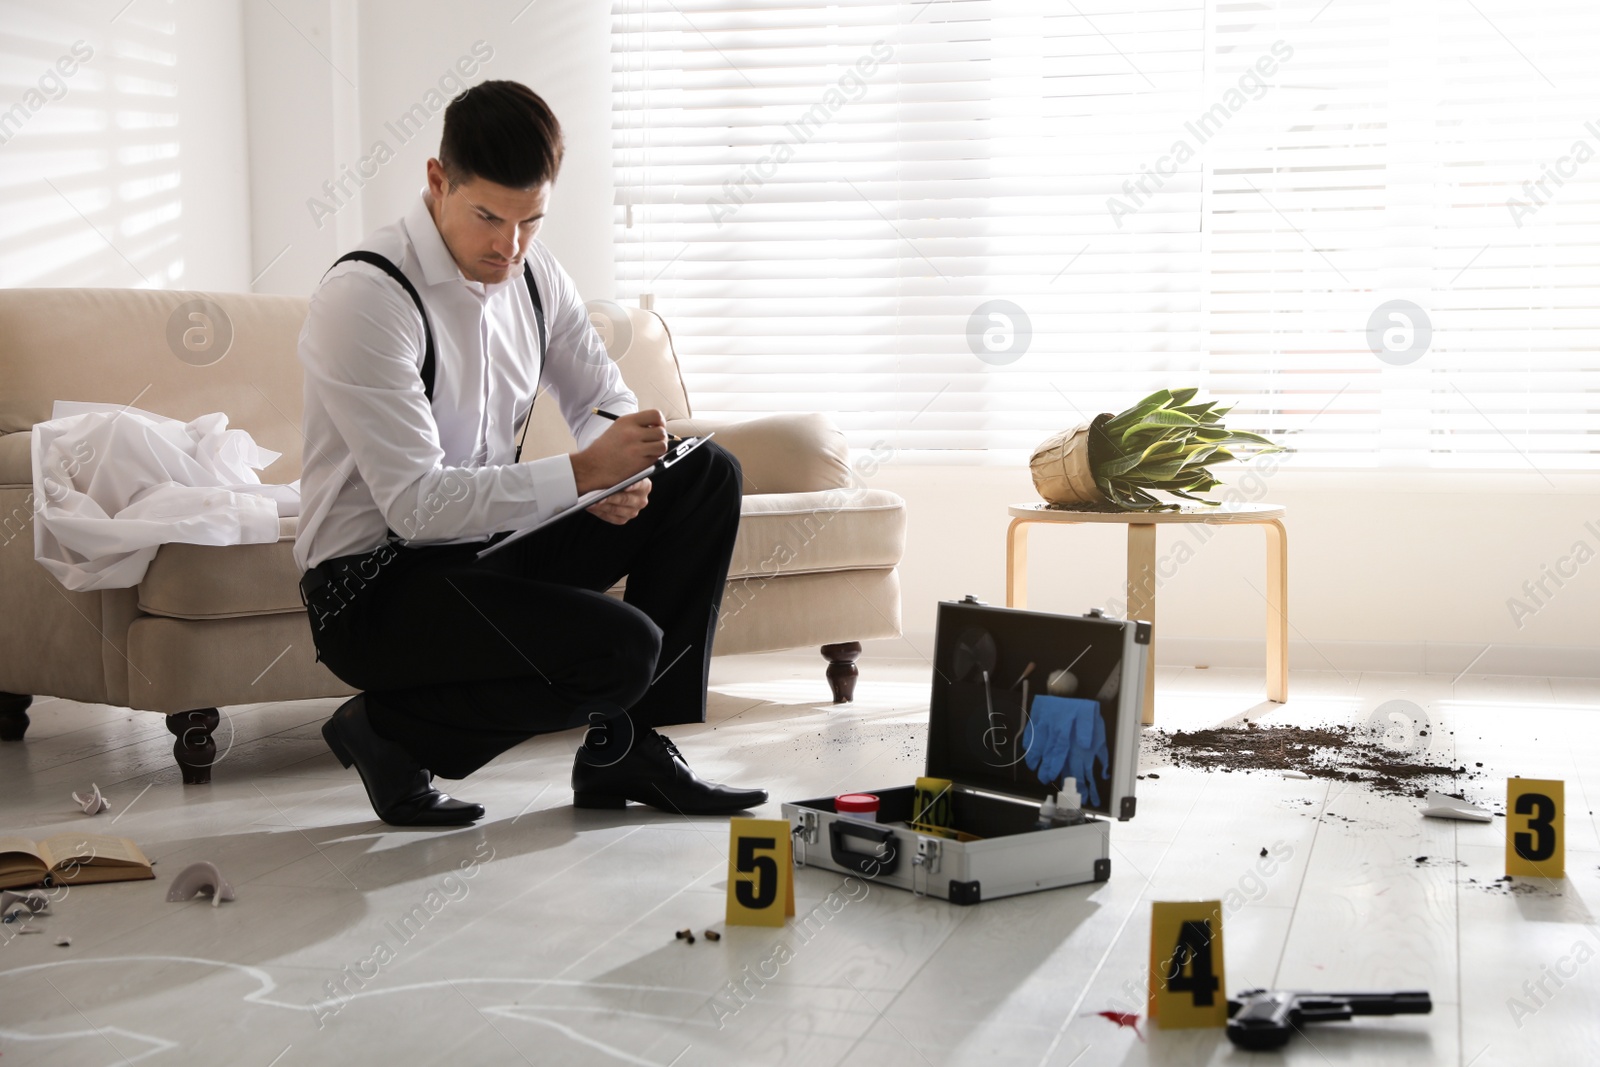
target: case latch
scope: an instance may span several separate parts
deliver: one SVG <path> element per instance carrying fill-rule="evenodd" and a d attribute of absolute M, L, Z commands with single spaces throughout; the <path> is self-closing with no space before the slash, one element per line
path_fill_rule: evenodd
<path fill-rule="evenodd" d="M 941 847 L 939 839 L 919 834 L 911 875 L 911 890 L 914 895 L 927 896 L 930 876 L 939 871 Z M 921 884 L 919 889 L 919 871 L 921 875 Z"/>
<path fill-rule="evenodd" d="M 819 819 L 816 812 L 802 809 L 797 812 L 798 822 L 791 832 L 794 839 L 793 858 L 795 865 L 804 866 L 806 861 L 806 845 L 818 843 L 819 835 Z"/>

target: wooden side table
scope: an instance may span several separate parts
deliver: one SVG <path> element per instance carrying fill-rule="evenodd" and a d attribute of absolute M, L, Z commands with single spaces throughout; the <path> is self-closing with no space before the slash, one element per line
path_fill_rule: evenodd
<path fill-rule="evenodd" d="M 1156 526 L 1169 524 L 1260 525 L 1266 535 L 1267 693 L 1269 700 L 1280 703 L 1287 701 L 1288 645 L 1287 589 L 1287 534 L 1281 520 L 1286 510 L 1281 506 L 1247 503 L 1209 507 L 1185 504 L 1179 511 L 1151 512 L 1106 512 L 1061 510 L 1039 503 L 1010 505 L 1011 522 L 1007 534 L 1007 607 L 1026 607 L 1028 524 L 1121 523 L 1128 527 L 1127 570 L 1128 618 L 1155 623 L 1156 587 L 1163 576 L 1157 574 Z M 1142 723 L 1154 723 L 1154 640 L 1147 663 Z"/>

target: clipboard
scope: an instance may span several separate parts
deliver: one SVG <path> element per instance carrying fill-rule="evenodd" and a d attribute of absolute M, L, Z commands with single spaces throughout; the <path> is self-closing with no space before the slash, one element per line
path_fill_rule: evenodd
<path fill-rule="evenodd" d="M 553 523 L 587 508 L 641 481 L 667 470 L 713 437 L 714 433 L 681 439 L 652 465 L 608 488 L 597 490 L 581 495 L 574 504 L 530 527 L 519 531 L 492 544 L 476 553 L 475 559 L 480 560 Z"/>

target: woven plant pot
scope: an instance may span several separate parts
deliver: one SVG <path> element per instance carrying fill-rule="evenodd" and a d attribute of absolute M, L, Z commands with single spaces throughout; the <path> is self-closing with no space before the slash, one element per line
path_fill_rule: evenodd
<path fill-rule="evenodd" d="M 1030 459 L 1032 478 L 1037 491 L 1049 503 L 1063 505 L 1102 505 L 1110 503 L 1095 483 L 1090 443 L 1101 426 L 1112 418 L 1112 414 L 1099 414 L 1087 425 L 1055 434 L 1036 447 Z"/>

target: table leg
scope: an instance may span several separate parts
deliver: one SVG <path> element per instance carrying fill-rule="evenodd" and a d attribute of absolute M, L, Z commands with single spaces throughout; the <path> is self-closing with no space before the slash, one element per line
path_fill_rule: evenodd
<path fill-rule="evenodd" d="M 1156 528 L 1155 524 L 1131 523 L 1128 527 L 1127 570 L 1127 614 L 1130 619 L 1155 623 L 1156 585 Z M 1155 642 L 1153 636 L 1147 652 L 1143 706 L 1141 720 L 1144 725 L 1154 724 L 1154 688 Z"/>
<path fill-rule="evenodd" d="M 1288 645 L 1289 633 L 1287 595 L 1288 575 L 1286 530 L 1281 521 L 1275 520 L 1261 524 L 1266 535 L 1267 663 L 1267 693 L 1269 700 L 1280 703 L 1287 702 L 1288 678 Z"/>
<path fill-rule="evenodd" d="M 1028 558 L 1027 527 L 1029 520 L 1020 517 L 1012 519 L 1007 533 L 1006 582 L 1006 607 L 1025 608 L 1027 599 L 1027 572 Z"/>

